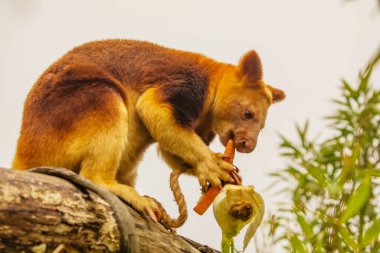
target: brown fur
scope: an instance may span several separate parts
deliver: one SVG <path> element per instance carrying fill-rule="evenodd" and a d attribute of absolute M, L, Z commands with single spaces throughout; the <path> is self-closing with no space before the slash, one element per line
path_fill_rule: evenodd
<path fill-rule="evenodd" d="M 157 206 L 150 198 L 141 197 L 133 188 L 137 173 L 137 165 L 145 149 L 153 142 L 158 142 L 160 152 L 165 161 L 174 169 L 185 169 L 190 174 L 197 176 L 201 184 L 205 185 L 207 181 L 214 185 L 220 185 L 221 180 L 229 180 L 229 172 L 233 167 L 222 160 L 221 156 L 210 151 L 207 146 L 217 134 L 224 145 L 229 138 L 233 138 L 238 150 L 242 152 L 251 152 L 256 145 L 258 133 L 264 125 L 267 111 L 270 104 L 280 101 L 285 97 L 283 92 L 265 84 L 262 79 L 262 65 L 256 52 L 251 51 L 244 56 L 238 66 L 220 63 L 199 54 L 169 49 L 146 42 L 126 40 L 107 40 L 88 43 L 70 51 L 45 71 L 33 87 L 26 99 L 22 125 L 13 167 L 17 169 L 26 169 L 38 166 L 60 166 L 73 170 L 116 193 L 139 210 L 146 212 L 153 218 L 160 216 Z"/>

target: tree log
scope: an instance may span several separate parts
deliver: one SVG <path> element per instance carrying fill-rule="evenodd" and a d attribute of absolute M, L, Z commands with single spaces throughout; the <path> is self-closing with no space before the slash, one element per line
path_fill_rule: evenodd
<path fill-rule="evenodd" d="M 72 183 L 64 179 L 49 175 L 26 171 L 19 171 L 0 168 L 0 252 L 32 252 L 36 253 L 45 252 L 61 253 L 66 252 L 171 252 L 187 252 L 192 253 L 205 252 L 209 253 L 218 251 L 179 236 L 160 225 L 144 217 L 119 199 L 105 200 L 104 195 L 111 193 L 104 189 L 96 191 L 99 187 L 75 174 L 77 179 L 84 180 L 85 184 Z M 123 215 L 120 215 L 119 209 L 125 209 Z M 123 249 L 123 239 L 127 238 Z M 66 174 L 65 170 L 55 169 L 60 171 Z M 68 170 L 69 175 L 74 174 Z"/>

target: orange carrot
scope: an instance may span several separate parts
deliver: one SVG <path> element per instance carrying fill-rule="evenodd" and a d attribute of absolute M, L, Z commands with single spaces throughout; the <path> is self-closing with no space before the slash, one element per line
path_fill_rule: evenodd
<path fill-rule="evenodd" d="M 234 159 L 235 153 L 235 149 L 234 144 L 232 139 L 230 139 L 227 144 L 226 147 L 225 151 L 223 155 L 223 160 L 228 162 L 232 164 Z"/>
<path fill-rule="evenodd" d="M 193 209 L 194 211 L 200 215 L 201 215 L 207 210 L 221 190 L 221 188 L 214 186 L 213 186 L 209 188 L 207 192 L 203 194 L 197 204 Z M 233 141 L 230 139 L 227 144 L 226 147 L 223 157 L 223 161 L 224 160 L 232 164 L 233 162 L 234 157 L 235 153 L 235 149 Z M 237 184 L 241 184 L 240 180 L 235 179 L 239 177 L 236 172 L 232 172 L 234 178 Z"/>
<path fill-rule="evenodd" d="M 216 197 L 219 193 L 221 189 L 221 188 L 213 186 L 207 192 L 203 194 L 197 204 L 193 209 L 194 211 L 200 215 L 204 214 L 205 212 L 213 202 Z"/>

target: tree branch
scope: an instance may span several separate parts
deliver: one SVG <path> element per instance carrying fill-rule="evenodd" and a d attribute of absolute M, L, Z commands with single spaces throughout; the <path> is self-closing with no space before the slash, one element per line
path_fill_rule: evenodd
<path fill-rule="evenodd" d="M 114 212 L 115 204 L 110 204 L 102 198 L 102 194 L 87 190 L 89 187 L 78 186 L 77 182 L 71 183 L 64 179 L 37 173 L 4 169 L 0 168 L 0 252 L 102 252 L 120 252 L 120 228 L 126 224 L 118 224 L 117 212 L 120 207 Z M 121 216 L 129 217 L 128 223 L 133 224 L 128 229 L 126 252 L 187 252 L 191 253 L 206 252 L 219 252 L 170 232 L 161 225 L 146 219 L 133 209 L 120 200 L 116 198 L 130 214 Z M 84 179 L 87 185 L 89 181 Z"/>

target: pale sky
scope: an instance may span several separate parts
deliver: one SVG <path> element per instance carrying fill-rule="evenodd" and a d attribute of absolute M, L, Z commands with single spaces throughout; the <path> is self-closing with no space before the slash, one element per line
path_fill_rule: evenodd
<path fill-rule="evenodd" d="M 267 174 L 283 167 L 286 161 L 279 156 L 279 133 L 291 138 L 295 136 L 294 122 L 302 123 L 307 119 L 311 119 L 311 130 L 313 134 L 326 132 L 326 122 L 322 119 L 335 109 L 330 100 L 339 94 L 340 79 L 344 78 L 355 84 L 359 68 L 363 68 L 380 45 L 380 14 L 375 0 L 344 1 L 340 0 L 251 0 L 241 1 L 219 0 L 196 0 L 191 1 L 169 0 L 154 1 L 140 0 L 88 0 L 84 1 L 72 0 L 59 1 L 53 0 L 0 0 L 0 167 L 10 167 L 21 122 L 23 103 L 28 91 L 41 73 L 54 61 L 73 47 L 92 40 L 112 38 L 125 38 L 151 41 L 168 47 L 201 53 L 217 60 L 235 64 L 247 50 L 255 49 L 261 57 L 264 69 L 264 80 L 274 86 L 284 90 L 287 94 L 287 100 L 270 108 L 266 125 L 260 137 L 256 150 L 251 154 L 237 154 L 235 164 L 240 168 L 245 184 L 253 184 L 258 192 L 263 195 L 268 211 L 274 212 L 277 199 L 273 192 L 264 189 L 275 180 Z M 178 230 L 179 234 L 219 249 L 221 234 L 210 209 L 205 215 L 199 216 L 192 211 L 201 193 L 196 178 L 183 177 L 180 182 L 189 208 L 189 217 L 185 225 Z M 141 194 L 153 196 L 161 202 L 174 217 L 178 214 L 168 183 L 170 170 L 158 157 L 153 147 L 146 153 L 140 166 L 137 188 Z M 213 151 L 223 152 L 223 148 L 217 139 L 211 146 Z M 237 249 L 242 249 L 243 232 L 236 240 Z M 380 89 L 380 72 L 378 67 L 375 78 Z M 252 243 L 247 252 L 253 252 Z"/>

